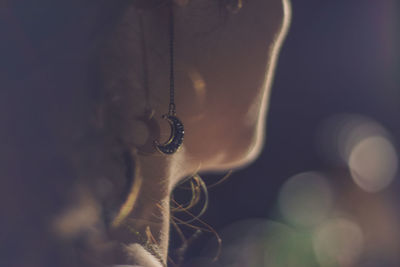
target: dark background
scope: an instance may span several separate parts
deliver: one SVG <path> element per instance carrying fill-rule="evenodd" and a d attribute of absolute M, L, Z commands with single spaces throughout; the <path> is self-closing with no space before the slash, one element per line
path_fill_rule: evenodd
<path fill-rule="evenodd" d="M 241 170 L 236 170 L 231 177 L 219 186 L 209 189 L 209 204 L 206 214 L 201 218 L 219 232 L 233 223 L 253 218 L 258 218 L 285 223 L 276 206 L 281 187 L 290 177 L 303 172 L 316 171 L 326 173 L 333 183 L 343 190 L 355 187 L 346 165 L 331 160 L 321 153 L 318 141 L 319 129 L 326 120 L 338 114 L 353 114 L 363 116 L 380 124 L 392 137 L 394 148 L 399 152 L 400 136 L 400 126 L 399 122 L 400 106 L 400 2 L 396 0 L 336 0 L 332 1 L 310 0 L 292 0 L 293 13 L 291 27 L 281 52 L 271 95 L 268 119 L 266 144 L 260 157 L 251 165 Z M 20 56 L 22 63 L 15 59 L 15 55 L 8 49 L 2 49 L 6 52 L 2 59 L 3 63 L 8 65 L 3 74 L 18 73 L 25 68 L 30 68 L 31 58 Z M 186 258 L 188 262 L 204 254 L 204 248 L 215 240 L 212 234 L 202 234 L 189 248 Z M 376 193 L 363 193 L 368 196 L 393 195 L 392 202 L 399 212 L 400 179 L 398 174 L 387 190 Z M 221 178 L 224 174 L 206 174 L 202 176 L 208 185 Z M 386 264 L 378 263 L 367 266 L 399 267 L 400 261 L 386 260 Z M 178 236 L 172 232 L 171 247 L 179 246 Z M 55 30 L 49 24 L 42 34 Z M 64 21 L 64 17 L 58 17 L 54 21 Z M 184 232 L 190 234 L 190 229 L 183 228 Z M 35 37 L 41 39 L 41 33 Z M 25 45 L 30 43 L 21 41 Z"/>
<path fill-rule="evenodd" d="M 398 1 L 332 1 L 326 2 L 307 0 L 309 1 L 292 1 L 293 15 L 290 30 L 280 56 L 272 91 L 267 126 L 267 135 L 265 147 L 258 160 L 247 168 L 235 172 L 225 184 L 210 191 L 211 203 L 206 217 L 214 221 L 213 217 L 218 217 L 215 226 L 219 227 L 232 221 L 251 216 L 266 216 L 274 201 L 281 185 L 286 179 L 297 173 L 312 170 L 321 170 L 337 167 L 329 165 L 319 154 L 316 145 L 316 137 L 318 128 L 325 119 L 340 113 L 354 113 L 368 116 L 384 125 L 395 137 L 396 142 L 400 142 L 400 73 L 399 58 L 400 48 L 398 40 L 400 33 L 399 21 L 400 11 Z M 217 175 L 207 179 L 209 181 L 222 176 Z"/>
<path fill-rule="evenodd" d="M 281 185 L 290 177 L 298 173 L 309 171 L 320 171 L 328 173 L 347 172 L 346 166 L 329 161 L 321 155 L 316 141 L 319 127 L 328 118 L 341 113 L 362 115 L 381 124 L 393 137 L 394 147 L 399 151 L 400 133 L 399 115 L 400 111 L 400 60 L 399 39 L 400 3 L 395 0 L 371 1 L 332 1 L 304 0 L 292 2 L 293 13 L 291 26 L 280 56 L 272 92 L 267 125 L 266 145 L 258 160 L 246 168 L 234 172 L 232 176 L 220 186 L 209 190 L 210 202 L 208 209 L 203 219 L 218 231 L 234 222 L 250 218 L 280 219 L 275 210 L 276 202 Z M 200 255 L 202 246 L 213 237 L 209 235 L 200 239 L 188 253 L 188 258 Z M 391 192 L 400 193 L 399 179 L 395 179 L 390 186 Z M 204 175 L 206 183 L 212 183 L 224 175 Z"/>

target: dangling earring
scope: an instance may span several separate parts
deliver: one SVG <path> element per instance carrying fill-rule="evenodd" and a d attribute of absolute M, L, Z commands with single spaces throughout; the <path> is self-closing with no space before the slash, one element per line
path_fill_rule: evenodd
<path fill-rule="evenodd" d="M 175 95 L 174 80 L 174 25 L 173 6 L 171 2 L 170 7 L 170 30 L 169 34 L 170 40 L 170 98 L 169 109 L 168 113 L 162 116 L 163 119 L 167 120 L 170 125 L 171 129 L 171 133 L 169 139 L 165 143 L 161 144 L 156 140 L 154 142 L 155 146 L 161 153 L 169 155 L 175 153 L 179 149 L 183 142 L 184 134 L 184 128 L 183 124 L 180 120 L 176 115 L 176 107 L 174 99 Z"/>

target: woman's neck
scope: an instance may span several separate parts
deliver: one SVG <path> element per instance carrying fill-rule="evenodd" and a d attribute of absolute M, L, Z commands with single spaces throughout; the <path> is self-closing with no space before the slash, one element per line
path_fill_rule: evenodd
<path fill-rule="evenodd" d="M 136 169 L 134 176 L 134 183 L 132 187 L 130 195 L 127 199 L 131 199 L 131 203 L 127 200 L 122 209 L 128 206 L 128 211 L 117 229 L 117 239 L 126 244 L 138 243 L 161 262 L 167 263 L 170 220 L 170 195 L 175 185 L 181 178 L 186 176 L 194 170 L 190 165 L 185 156 L 184 147 L 174 155 L 168 156 L 157 155 L 151 156 L 143 156 L 139 154 L 134 158 Z M 134 254 L 132 261 L 139 260 L 134 256 L 139 254 L 137 246 L 128 245 L 128 254 Z M 136 265 L 141 262 L 135 262 Z"/>

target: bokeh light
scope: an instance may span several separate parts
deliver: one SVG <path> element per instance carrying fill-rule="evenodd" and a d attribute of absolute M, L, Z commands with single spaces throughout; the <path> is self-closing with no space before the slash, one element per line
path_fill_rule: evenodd
<path fill-rule="evenodd" d="M 398 170 L 398 157 L 397 152 L 393 144 L 391 136 L 387 130 L 379 123 L 367 117 L 355 114 L 340 114 L 328 119 L 323 124 L 318 139 L 318 144 L 320 149 L 327 158 L 337 163 L 345 164 L 349 167 L 353 180 L 359 187 L 368 192 L 376 192 L 386 188 L 395 177 Z"/>
<path fill-rule="evenodd" d="M 301 232 L 282 223 L 269 220 L 259 219 L 247 219 L 249 220 L 240 221 L 232 224 L 221 231 L 221 235 L 223 242 L 223 246 L 219 261 L 220 265 L 225 267 L 242 267 L 246 266 L 263 267 L 283 267 L 287 266 L 306 267 L 317 267 L 312 245 L 312 236 Z M 215 247 L 210 246 L 210 255 L 215 251 Z"/>
<path fill-rule="evenodd" d="M 364 244 L 364 236 L 362 230 L 358 224 L 348 219 L 339 218 L 328 221 L 320 226 L 315 232 L 315 235 L 313 239 L 314 250 L 318 261 L 321 267 L 340 266 L 353 266 L 358 260 L 363 250 Z"/>
<path fill-rule="evenodd" d="M 333 203 L 333 194 L 328 180 L 322 174 L 315 172 L 306 172 L 294 176 L 287 181 L 283 186 L 280 193 L 278 203 L 281 212 L 288 221 L 297 225 L 304 226 L 313 226 L 321 222 L 329 212 Z"/>
<path fill-rule="evenodd" d="M 371 192 L 376 192 L 381 190 L 387 186 L 394 178 L 397 172 L 398 166 L 398 160 L 396 152 L 391 142 L 383 137 L 377 136 L 375 137 L 369 137 L 362 140 L 356 145 L 354 147 L 349 157 L 348 162 L 353 179 L 357 185 L 366 191 Z"/>

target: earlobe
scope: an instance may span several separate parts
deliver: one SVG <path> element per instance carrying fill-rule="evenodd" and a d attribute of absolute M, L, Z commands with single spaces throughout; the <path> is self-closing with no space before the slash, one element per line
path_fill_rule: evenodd
<path fill-rule="evenodd" d="M 145 137 L 145 141 L 140 144 L 137 143 L 135 144 L 139 154 L 144 155 L 149 155 L 153 154 L 157 151 L 154 145 L 154 140 L 159 140 L 160 136 L 161 136 L 160 131 L 160 127 L 156 119 L 155 120 L 154 111 L 152 110 L 146 110 L 142 116 L 136 117 L 136 121 L 140 122 L 147 127 L 147 136 Z"/>

